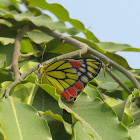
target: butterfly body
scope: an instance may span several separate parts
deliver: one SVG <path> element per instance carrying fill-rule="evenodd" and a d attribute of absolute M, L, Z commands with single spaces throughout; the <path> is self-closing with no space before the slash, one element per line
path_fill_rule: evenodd
<path fill-rule="evenodd" d="M 80 58 L 76 59 L 63 59 L 54 61 L 44 66 L 39 69 L 39 72 L 41 83 L 45 84 L 49 84 L 55 87 L 58 94 L 60 94 L 62 99 L 64 99 L 69 102 L 71 102 L 75 101 L 78 96 L 82 91 L 85 87 L 89 81 L 96 77 L 100 70 L 101 66 L 101 61 L 95 58 L 90 59 L 84 58 Z"/>

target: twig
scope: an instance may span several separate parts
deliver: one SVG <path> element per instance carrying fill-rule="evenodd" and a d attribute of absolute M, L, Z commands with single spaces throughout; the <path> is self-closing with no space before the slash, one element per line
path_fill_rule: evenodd
<path fill-rule="evenodd" d="M 102 62 L 103 67 L 105 67 L 105 69 L 108 73 L 109 74 L 111 75 L 114 80 L 118 83 L 119 83 L 119 84 L 127 93 L 131 94 L 131 92 L 129 88 L 122 82 L 121 81 L 117 76 L 116 74 L 115 74 L 111 71 L 109 70 L 111 69 L 107 68 Z"/>
<path fill-rule="evenodd" d="M 35 28 L 44 32 L 49 35 L 54 37 L 55 38 L 63 39 L 62 38 L 66 41 L 65 42 L 75 46 L 76 47 L 80 49 L 85 46 L 86 46 L 89 52 L 100 59 L 108 64 L 108 63 L 116 68 L 129 78 L 135 86 L 137 88 L 140 90 L 140 85 L 136 79 L 131 73 L 121 66 L 107 57 L 95 50 L 91 48 L 87 45 L 85 43 L 81 43 L 81 42 L 68 36 L 62 34 L 56 31 L 53 31 L 45 27 L 35 27 Z"/>
<path fill-rule="evenodd" d="M 12 70 L 12 65 L 8 66 L 3 70 L 9 71 Z"/>
<path fill-rule="evenodd" d="M 28 33 L 26 32 L 31 31 L 31 28 L 29 28 L 29 25 L 25 25 L 23 28 L 23 29 L 20 30 L 16 37 L 15 42 L 15 46 L 13 54 L 12 63 L 12 67 L 14 74 L 15 78 L 14 76 L 15 80 L 19 79 L 20 75 L 19 71 L 18 60 L 20 55 L 21 41 L 21 40 L 25 33 Z"/>
<path fill-rule="evenodd" d="M 6 91 L 2 93 L 1 92 L 0 97 L 3 97 L 5 93 L 5 97 L 7 98 L 8 97 L 11 90 L 11 89 L 27 77 L 28 75 L 37 70 L 38 66 L 36 66 L 30 69 L 25 72 L 17 79 L 4 90 Z M 87 49 L 86 48 L 82 48 L 82 49 L 76 51 L 61 55 L 62 56 L 58 56 L 58 59 L 64 59 L 65 58 L 77 56 L 77 55 L 86 53 L 87 51 Z M 53 61 L 55 58 L 51 58 L 53 59 L 49 59 L 49 60 L 42 63 L 44 65 L 45 65 Z"/>
<path fill-rule="evenodd" d="M 134 77 L 138 80 L 140 80 L 140 76 L 133 74 Z"/>
<path fill-rule="evenodd" d="M 41 51 L 34 51 L 36 52 L 31 52 L 26 54 L 22 54 L 21 52 L 20 57 L 29 57 L 40 52 Z"/>

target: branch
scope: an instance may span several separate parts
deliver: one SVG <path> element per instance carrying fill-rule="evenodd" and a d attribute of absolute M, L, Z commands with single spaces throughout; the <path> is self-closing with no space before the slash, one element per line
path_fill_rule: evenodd
<path fill-rule="evenodd" d="M 5 97 L 8 98 L 10 92 L 13 87 L 15 86 L 27 77 L 28 75 L 37 70 L 38 66 L 36 66 L 32 68 L 23 73 L 22 75 L 11 84 L 6 88 L 4 92 L 0 94 L 0 97 L 3 97 L 5 93 Z M 62 55 L 57 57 L 58 59 L 62 59 L 70 57 L 72 57 L 86 53 L 87 53 L 87 49 L 86 48 L 82 48 L 82 49 L 72 52 L 65 54 Z M 49 60 L 42 63 L 44 65 L 45 65 L 53 61 L 55 58 L 53 58 Z"/>
<path fill-rule="evenodd" d="M 20 55 L 21 41 L 21 40 L 24 35 L 25 34 L 29 31 L 31 31 L 31 27 L 30 29 L 28 25 L 26 25 L 23 27 L 24 28 L 20 30 L 16 37 L 15 42 L 15 46 L 13 54 L 12 63 L 12 68 L 14 73 L 15 79 L 16 81 L 20 76 L 18 63 L 18 60 Z"/>
<path fill-rule="evenodd" d="M 53 31 L 45 27 L 34 27 L 39 30 L 40 30 L 45 33 L 49 35 L 55 37 L 53 38 L 64 39 L 65 41 L 65 42 L 70 44 L 80 49 L 84 47 L 87 47 L 88 51 L 92 54 L 108 64 L 109 64 L 115 67 L 116 68 L 129 78 L 135 86 L 137 88 L 140 90 L 140 85 L 136 79 L 131 73 L 121 66 L 107 57 L 95 50 L 91 48 L 87 45 L 86 44 L 79 41 L 68 36 L 62 34 L 56 31 Z"/>

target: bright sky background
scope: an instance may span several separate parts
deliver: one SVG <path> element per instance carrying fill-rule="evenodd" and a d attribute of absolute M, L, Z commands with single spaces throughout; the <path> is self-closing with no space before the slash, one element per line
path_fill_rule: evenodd
<path fill-rule="evenodd" d="M 126 44 L 132 45 L 134 47 L 140 48 L 140 0 L 47 0 L 47 2 L 52 3 L 58 3 L 64 6 L 69 12 L 71 18 L 74 18 L 79 20 L 83 22 L 86 28 L 91 27 L 90 29 L 97 37 L 100 41 L 105 42 L 112 42 Z M 126 58 L 130 66 L 134 68 L 140 68 L 140 53 L 120 52 L 119 54 Z"/>
<path fill-rule="evenodd" d="M 58 3 L 60 4 L 67 9 L 69 13 L 71 18 L 77 19 L 84 23 L 85 27 L 88 28 L 90 27 L 90 29 L 97 37 L 101 42 L 112 42 L 126 44 L 132 45 L 134 47 L 140 48 L 140 0 L 47 0 L 47 2 L 52 3 Z M 125 58 L 126 58 L 130 66 L 134 68 L 140 68 L 140 61 L 139 63 L 140 57 L 140 53 L 122 52 L 118 53 Z"/>

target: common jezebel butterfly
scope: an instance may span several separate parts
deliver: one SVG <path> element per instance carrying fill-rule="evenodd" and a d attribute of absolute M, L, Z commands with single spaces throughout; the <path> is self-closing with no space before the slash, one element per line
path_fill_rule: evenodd
<path fill-rule="evenodd" d="M 76 100 L 76 99 L 85 87 L 87 84 L 89 82 L 94 78 L 97 76 L 100 71 L 101 67 L 101 61 L 95 58 L 78 58 L 76 59 L 62 59 L 54 61 L 38 69 L 39 77 L 41 77 L 41 79 L 40 79 L 42 84 L 49 84 L 56 88 L 57 93 L 61 95 L 61 98 L 69 102 L 72 102 Z"/>

